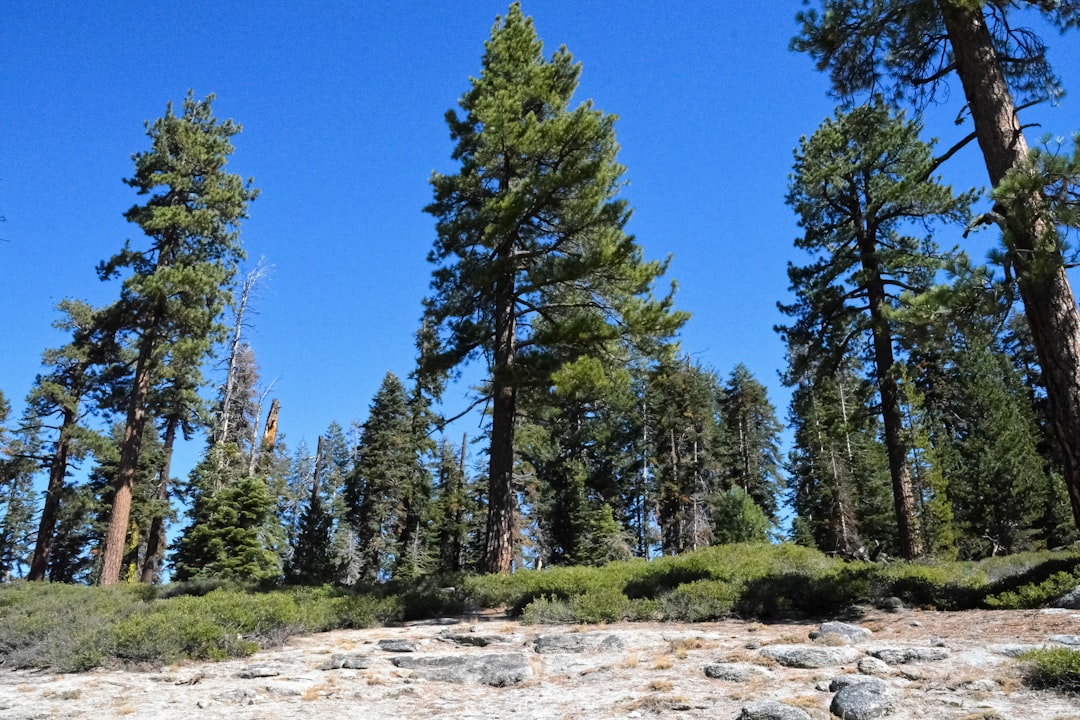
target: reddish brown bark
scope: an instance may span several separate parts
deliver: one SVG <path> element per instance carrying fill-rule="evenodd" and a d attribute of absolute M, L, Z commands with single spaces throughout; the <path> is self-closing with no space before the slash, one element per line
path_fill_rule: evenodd
<path fill-rule="evenodd" d="M 1010 258 L 1018 278 L 1018 284 L 1045 381 L 1052 428 L 1062 450 L 1066 483 L 1076 524 L 1080 527 L 1080 316 L 1060 252 L 1039 247 L 1044 235 L 1053 231 L 1041 217 L 1042 198 L 1032 195 L 1009 207 L 998 208 L 1005 216 Z M 1027 156 L 1028 148 L 1016 114 L 1016 109 L 979 4 L 941 0 L 940 6 L 991 184 L 997 188 L 1008 172 Z"/>
<path fill-rule="evenodd" d="M 102 569 L 99 581 L 102 586 L 118 583 L 126 544 L 133 489 L 146 417 L 146 399 L 149 393 L 152 372 L 151 364 L 155 344 L 152 338 L 145 337 L 141 346 L 129 403 L 120 461 L 117 474 L 111 518 L 105 538 Z"/>

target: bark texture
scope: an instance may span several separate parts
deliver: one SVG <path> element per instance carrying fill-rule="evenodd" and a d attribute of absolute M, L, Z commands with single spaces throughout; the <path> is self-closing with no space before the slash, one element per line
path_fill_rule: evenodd
<path fill-rule="evenodd" d="M 999 207 L 1005 218 L 1009 254 L 1018 278 L 1018 285 L 1043 372 L 1052 426 L 1062 451 L 1066 481 L 1076 525 L 1080 526 L 1080 316 L 1060 251 L 1044 248 L 1044 238 L 1055 230 L 1039 217 L 1042 198 L 1036 195 L 1022 199 L 1015 207 Z M 940 7 L 991 184 L 997 188 L 1008 172 L 1027 156 L 1028 150 L 1012 98 L 980 6 L 955 0 L 941 0 Z"/>
<path fill-rule="evenodd" d="M 485 571 L 492 573 L 509 573 L 512 568 L 514 524 L 513 470 L 514 464 L 514 430 L 516 410 L 516 385 L 512 378 L 516 349 L 515 277 L 513 272 L 506 272 L 496 286 L 496 303 L 492 417 L 489 459 L 489 490 L 485 558 Z"/>

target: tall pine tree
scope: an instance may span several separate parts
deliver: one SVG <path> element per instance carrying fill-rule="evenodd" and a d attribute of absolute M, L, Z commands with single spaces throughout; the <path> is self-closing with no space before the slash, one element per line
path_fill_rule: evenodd
<path fill-rule="evenodd" d="M 120 576 L 134 485 L 156 368 L 167 360 L 172 348 L 183 348 L 184 357 L 202 358 L 225 331 L 220 322 L 222 311 L 231 298 L 230 287 L 243 252 L 239 243 L 239 224 L 257 193 L 237 175 L 226 171 L 226 163 L 233 150 L 231 139 L 241 128 L 230 120 L 218 121 L 211 112 L 212 95 L 198 101 L 190 91 L 182 105 L 182 115 L 176 115 L 170 102 L 164 117 L 146 125 L 152 149 L 135 154 L 135 174 L 125 182 L 150 199 L 126 212 L 127 221 L 137 224 L 149 240 L 149 247 L 137 249 L 127 242 L 123 250 L 97 268 L 103 281 L 125 274 L 120 299 L 114 307 L 116 328 L 131 335 L 136 358 L 110 520 L 103 553 L 102 585 L 116 583 Z"/>
<path fill-rule="evenodd" d="M 570 109 L 581 68 L 564 48 L 546 60 L 531 20 L 515 4 L 495 24 L 482 61 L 482 71 L 459 101 L 464 114 L 446 113 L 460 171 L 432 177 L 435 200 L 426 210 L 437 218 L 437 239 L 430 258 L 436 267 L 425 313 L 441 344 L 427 363 L 449 368 L 481 356 L 487 358 L 490 373 L 491 421 L 485 570 L 505 573 L 511 569 L 516 508 L 513 478 L 518 389 L 541 369 L 530 368 L 529 355 L 541 341 L 532 328 L 541 316 L 585 351 L 618 335 L 669 337 L 685 319 L 670 310 L 670 297 L 657 301 L 650 294 L 654 282 L 664 271 L 664 263 L 645 262 L 640 249 L 623 230 L 630 213 L 625 200 L 618 199 L 624 168 L 618 164 L 613 118 L 585 103 Z M 599 310 L 581 315 L 580 308 Z"/>

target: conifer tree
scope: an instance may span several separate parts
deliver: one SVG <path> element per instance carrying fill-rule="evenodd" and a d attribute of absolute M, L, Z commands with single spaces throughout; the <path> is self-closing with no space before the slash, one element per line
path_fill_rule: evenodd
<path fill-rule="evenodd" d="M 537 337 L 532 325 L 541 316 L 560 331 L 561 341 L 574 343 L 585 353 L 617 336 L 668 337 L 685 318 L 670 311 L 670 296 L 658 301 L 649 293 L 666 265 L 644 260 L 640 249 L 623 230 L 630 214 L 625 200 L 618 199 L 624 169 L 617 162 L 613 118 L 594 109 L 589 101 L 570 109 L 581 68 L 564 48 L 546 60 L 531 21 L 516 3 L 495 24 L 483 58 L 481 72 L 459 102 L 464 114 L 446 114 L 460 168 L 456 174 L 432 176 L 435 200 L 426 210 L 436 217 L 438 236 L 430 258 L 435 265 L 432 296 L 426 300 L 426 316 L 439 341 L 439 350 L 427 359 L 428 365 L 451 369 L 471 359 L 487 357 L 490 371 L 491 422 L 485 570 L 506 573 L 511 569 L 515 523 L 514 462 L 518 390 L 545 371 L 530 365 L 530 353 L 551 339 Z M 598 310 L 585 314 L 575 312 L 583 307 Z"/>
<path fill-rule="evenodd" d="M 66 346 L 44 352 L 43 361 L 50 368 L 49 372 L 38 377 L 28 397 L 27 428 L 34 428 L 41 442 L 45 442 L 47 434 L 52 436 L 50 456 L 42 461 L 48 466 L 49 476 L 37 530 L 34 554 L 28 579 L 33 580 L 45 579 L 66 479 L 71 462 L 83 458 L 92 447 L 101 441 L 100 436 L 85 425 L 84 418 L 91 410 L 88 402 L 93 394 L 107 394 L 110 389 L 101 386 L 115 379 L 106 364 L 111 360 L 115 362 L 118 350 L 102 332 L 101 319 L 103 312 L 78 301 L 64 300 L 58 306 L 65 317 L 54 325 L 72 333 L 72 340 Z"/>
<path fill-rule="evenodd" d="M 219 122 L 211 113 L 212 96 L 198 101 L 189 91 L 178 117 L 169 103 L 165 116 L 146 126 L 152 149 L 135 154 L 135 176 L 125 181 L 141 195 L 150 195 L 144 204 L 133 206 L 124 217 L 139 226 L 151 242 L 144 250 L 126 243 L 123 250 L 97 268 L 103 281 L 125 274 L 120 299 L 114 307 L 113 327 L 130 335 L 136 358 L 127 411 L 126 426 L 112 505 L 112 515 L 105 541 L 100 582 L 106 585 L 119 581 L 127 533 L 134 484 L 156 368 L 169 361 L 168 355 L 181 352 L 187 358 L 203 358 L 223 332 L 219 317 L 231 296 L 230 287 L 242 255 L 237 230 L 256 192 L 237 175 L 225 171 L 226 161 L 233 151 L 231 139 L 241 128 L 230 120 Z"/>
<path fill-rule="evenodd" d="M 719 384 L 713 372 L 692 364 L 686 357 L 662 361 L 651 369 L 645 392 L 650 438 L 650 473 L 656 488 L 657 506 L 662 548 L 665 554 L 675 554 L 712 544 L 712 515 L 710 504 L 714 496 L 721 490 L 719 468 L 720 433 L 718 399 L 720 392 Z"/>
<path fill-rule="evenodd" d="M 777 510 L 777 495 L 781 487 L 779 444 L 781 428 L 764 386 L 754 378 L 746 366 L 740 363 L 733 369 L 721 390 L 718 407 L 722 429 L 719 453 L 719 472 L 727 488 L 738 487 L 752 499 L 767 517 L 775 519 Z"/>
<path fill-rule="evenodd" d="M 475 511 L 468 490 L 468 481 L 464 465 L 465 451 L 465 441 L 459 449 L 445 439 L 439 446 L 439 460 L 436 473 L 437 485 L 437 497 L 433 511 L 436 546 L 438 550 L 436 569 L 440 572 L 459 572 L 467 568 L 466 550 L 469 538 L 480 531 L 472 522 Z"/>
<path fill-rule="evenodd" d="M 784 381 L 794 386 L 790 416 L 794 445 L 789 461 L 789 497 L 796 515 L 792 525 L 795 539 L 823 550 L 853 556 L 896 546 L 896 525 L 891 500 L 889 469 L 885 450 L 879 439 L 881 422 L 872 411 L 874 387 L 862 379 L 858 359 L 848 359 L 830 374 L 813 365 L 807 367 L 798 347 L 789 349 L 791 366 L 804 368 L 800 376 L 789 374 Z"/>
<path fill-rule="evenodd" d="M 360 556 L 358 581 L 369 584 L 391 576 L 403 550 L 400 543 L 404 518 L 403 497 L 414 477 L 418 453 L 415 445 L 407 391 L 394 373 L 387 373 L 374 398 L 356 450 L 356 464 L 345 482 L 344 494 L 355 545 Z"/>
<path fill-rule="evenodd" d="M 794 325 L 780 329 L 789 342 L 811 347 L 812 337 L 833 338 L 832 351 L 857 352 L 858 338 L 869 338 L 893 489 L 894 505 L 902 555 L 910 559 L 924 553 L 909 459 L 910 443 L 905 437 L 896 377 L 894 338 L 896 334 L 894 312 L 901 302 L 901 294 L 914 295 L 928 291 L 944 260 L 930 239 L 907 234 L 936 221 L 960 221 L 966 218 L 971 195 L 954 196 L 950 189 L 931 177 L 936 165 L 929 146 L 918 140 L 919 124 L 906 121 L 879 102 L 828 118 L 810 138 L 801 140 L 787 201 L 797 211 L 804 234 L 795 244 L 814 255 L 811 265 L 788 267 L 797 303 L 780 308 L 795 319 Z"/>
<path fill-rule="evenodd" d="M 1058 97 L 1063 90 L 1047 59 L 1045 43 L 1023 19 L 1023 13 L 1034 13 L 1062 31 L 1080 28 L 1080 5 L 1074 2 L 973 2 L 969 0 L 822 0 L 823 13 L 811 8 L 797 15 L 803 30 L 792 46 L 813 56 L 820 70 L 828 70 L 835 92 L 842 96 L 885 92 L 894 98 L 911 102 L 917 107 L 949 98 L 951 76 L 958 78 L 966 104 L 959 111 L 958 120 L 972 119 L 973 132 L 958 145 L 977 139 L 997 202 L 992 216 L 1001 224 L 1006 259 L 1017 280 L 1033 341 L 1042 366 L 1052 427 L 1061 450 L 1075 524 L 1080 528 L 1080 313 L 1068 278 L 1065 251 L 1052 211 L 1056 189 L 1031 163 L 1020 112 L 1031 105 Z"/>

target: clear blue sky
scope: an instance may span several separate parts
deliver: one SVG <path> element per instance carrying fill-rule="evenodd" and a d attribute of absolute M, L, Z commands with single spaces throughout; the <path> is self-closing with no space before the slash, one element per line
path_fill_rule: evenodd
<path fill-rule="evenodd" d="M 484 42 L 507 1 L 433 2 L 266 2 L 104 3 L 7 1 L 0 6 L 0 186 L 2 297 L 0 320 L 0 387 L 18 411 L 39 367 L 40 352 L 67 340 L 51 327 L 56 302 L 71 296 L 102 305 L 118 296 L 118 284 L 98 282 L 94 266 L 140 235 L 121 216 L 138 198 L 121 180 L 132 173 L 131 155 L 149 145 L 142 126 L 193 89 L 199 96 L 216 93 L 215 112 L 243 124 L 230 169 L 253 178 L 261 192 L 241 233 L 252 264 L 263 256 L 275 269 L 255 302 L 248 339 L 282 409 L 281 427 L 292 449 L 303 438 L 310 446 L 329 422 L 362 419 L 385 372 L 407 375 L 414 361 L 413 337 L 432 270 L 425 259 L 434 237 L 434 220 L 421 210 L 431 199 L 430 172 L 455 170 L 444 117 L 479 71 Z M 809 58 L 788 51 L 800 2 L 530 0 L 522 8 L 533 17 L 547 55 L 564 43 L 584 67 L 578 97 L 620 117 L 616 127 L 630 184 L 624 193 L 635 211 L 630 227 L 648 257 L 674 256 L 668 275 L 679 282 L 678 306 L 693 313 L 681 339 L 685 351 L 725 375 L 740 361 L 768 385 L 782 418 L 788 397 L 777 380 L 784 349 L 771 327 L 782 320 L 775 305 L 788 294 L 785 270 L 799 228 L 783 201 L 794 148 L 836 105 Z M 1073 92 L 1080 93 L 1080 36 L 1048 35 L 1052 60 Z M 943 168 L 956 186 L 984 185 L 985 176 L 973 146 Z M 1080 127 L 1077 101 L 1069 98 L 1043 122 L 1044 131 L 1067 135 Z M 960 109 L 954 102 L 938 111 L 943 145 L 968 132 L 949 123 Z"/>

